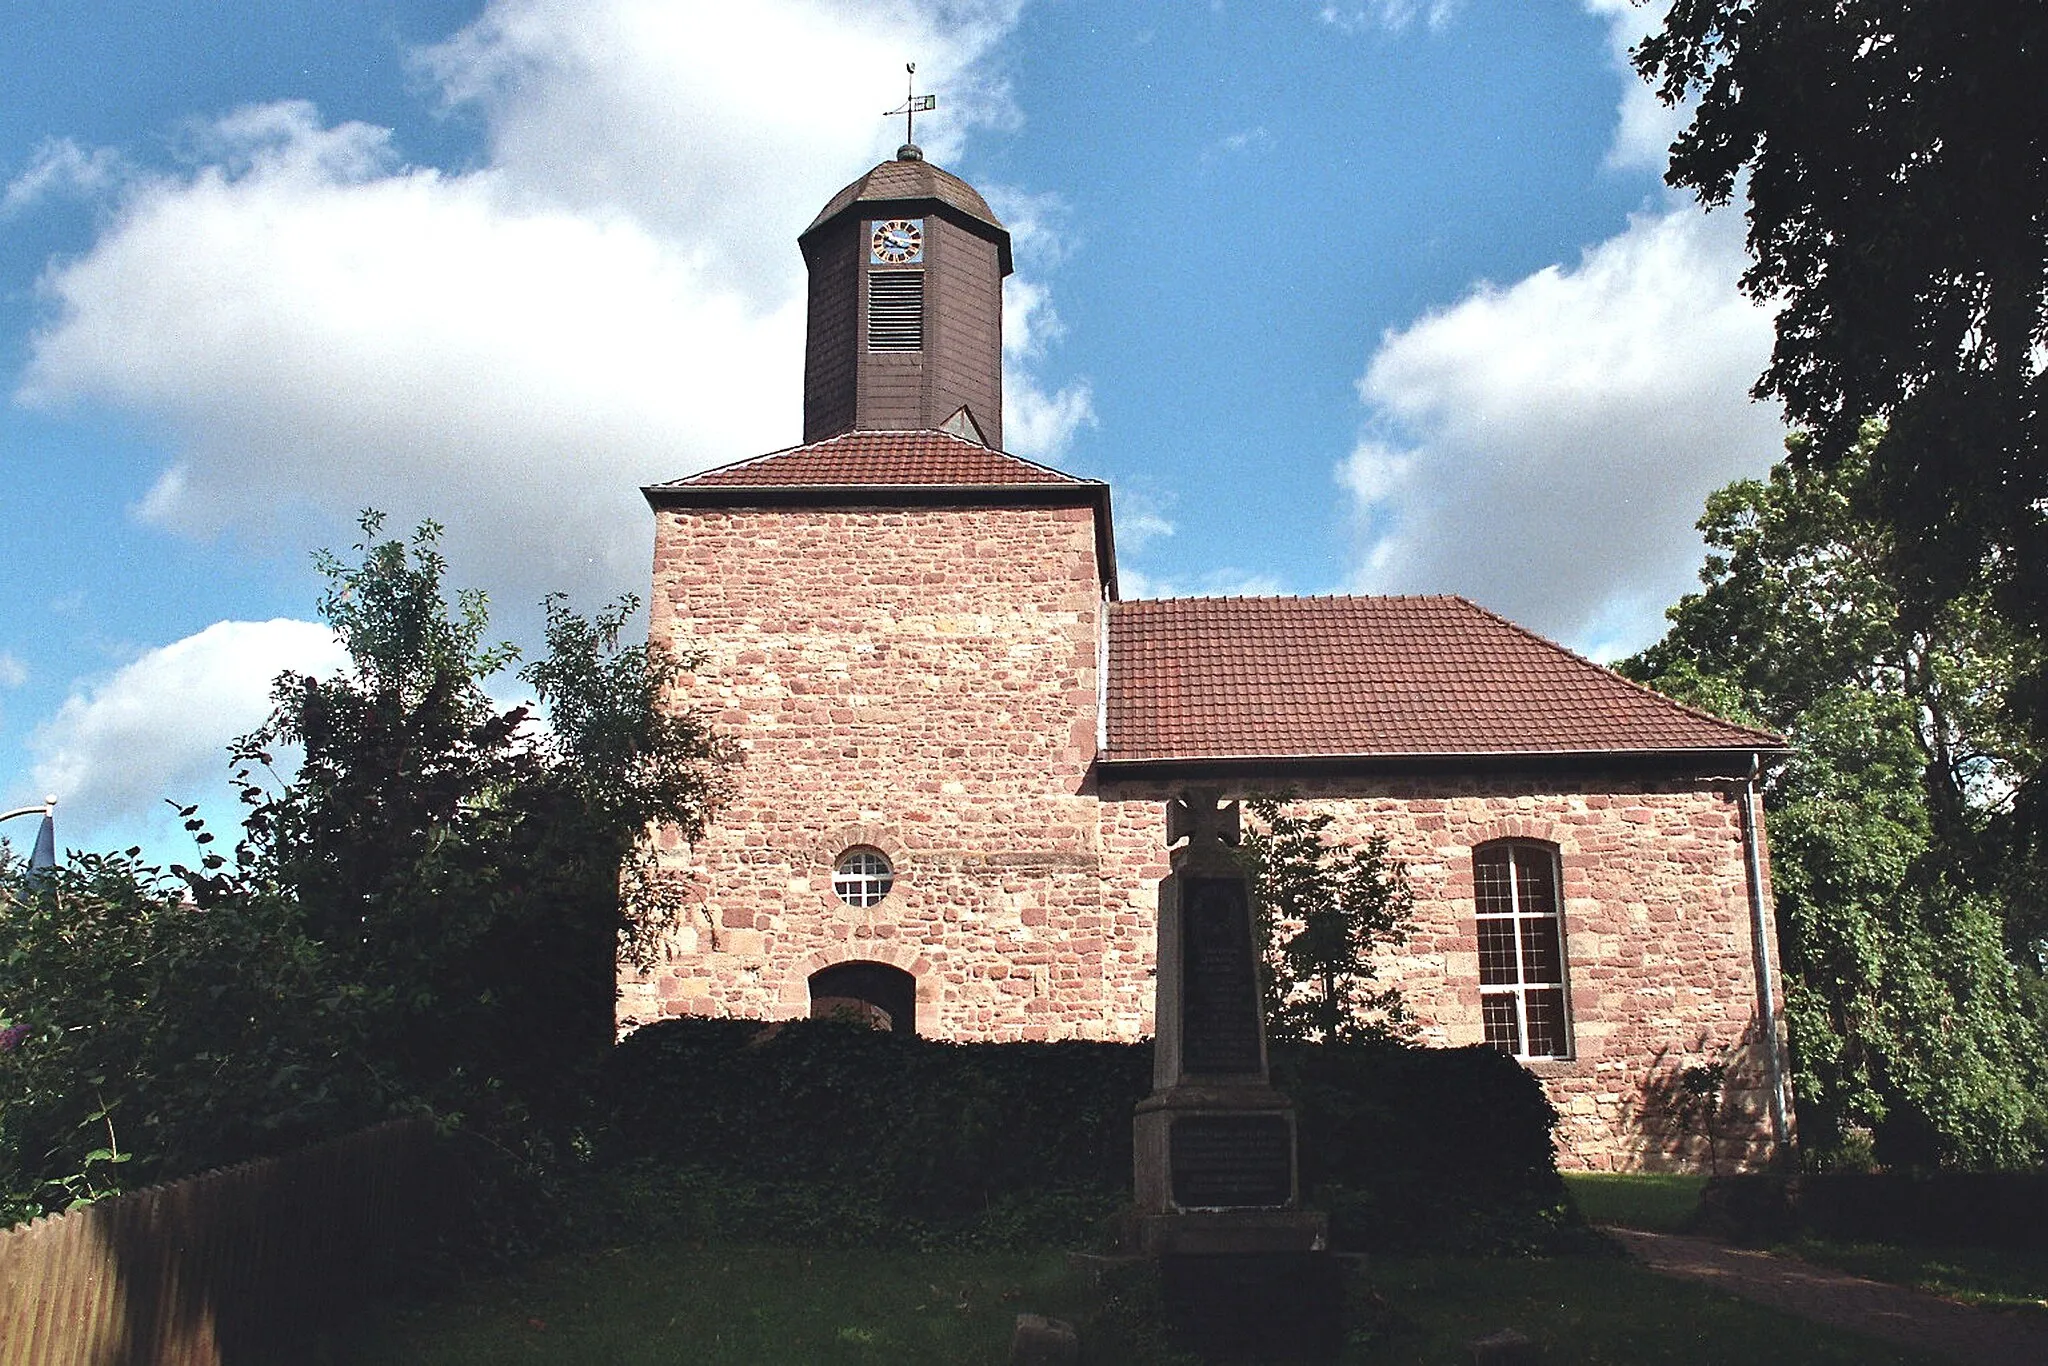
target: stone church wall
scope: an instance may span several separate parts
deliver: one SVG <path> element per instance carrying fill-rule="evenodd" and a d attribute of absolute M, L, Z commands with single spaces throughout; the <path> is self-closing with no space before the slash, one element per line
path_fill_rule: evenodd
<path fill-rule="evenodd" d="M 1089 509 L 1003 507 L 972 509 L 667 509 L 658 516 L 651 638 L 708 652 L 677 700 L 704 710 L 744 749 L 737 798 L 695 848 L 670 841 L 664 860 L 695 897 L 696 911 L 654 971 L 621 977 L 621 1025 L 685 1014 L 786 1018 L 809 1013 L 809 975 L 844 961 L 884 962 L 916 977 L 918 1032 L 963 1040 L 1138 1039 L 1151 1033 L 1157 884 L 1167 871 L 1162 784 L 1093 783 L 1101 599 Z M 1560 1161 L 1584 1169 L 1662 1166 L 1705 1155 L 1668 1108 L 1680 1069 L 1699 1061 L 1731 1062 L 1724 1157 L 1759 1157 L 1767 1131 L 1738 807 L 1727 790 L 1706 784 L 1584 774 L 1570 781 L 1471 777 L 1292 782 L 1300 797 L 1337 814 L 1342 835 L 1389 834 L 1416 891 L 1416 931 L 1387 962 L 1429 1044 L 1481 1042 L 1471 853 L 1479 843 L 1512 836 L 1556 845 L 1563 884 L 1573 1057 L 1531 1064 L 1561 1114 Z M 893 862 L 898 881 L 877 906 L 851 908 L 832 892 L 833 863 L 851 847 L 877 848 Z"/>
<path fill-rule="evenodd" d="M 1095 799 L 1085 789 L 1094 752 L 1101 601 L 1092 515 L 1087 507 L 672 509 L 659 513 L 650 636 L 708 652 L 678 701 L 704 709 L 744 750 L 737 798 L 697 847 L 666 852 L 675 876 L 687 879 L 699 910 L 657 970 L 622 979 L 622 1023 L 689 1013 L 774 1018 L 807 1014 L 809 974 L 842 961 L 884 962 L 916 976 L 918 1032 L 961 1039 L 1139 1038 L 1150 1003 L 1151 922 L 1134 909 L 1105 907 Z M 898 881 L 879 905 L 855 909 L 832 891 L 833 862 L 855 846 L 875 847 L 893 862 Z"/>
<path fill-rule="evenodd" d="M 1383 959 L 1382 980 L 1401 987 L 1423 1043 L 1454 1046 L 1483 1042 L 1472 861 L 1475 846 L 1507 837 L 1556 845 L 1562 878 L 1572 1057 L 1529 1063 L 1560 1114 L 1560 1165 L 1599 1170 L 1705 1164 L 1705 1146 L 1671 1108 L 1679 1072 L 1693 1064 L 1726 1060 L 1731 1066 L 1720 1148 L 1724 1161 L 1762 1160 L 1769 1136 L 1762 1049 L 1754 1033 L 1755 987 L 1739 808 L 1729 789 L 1690 783 L 1649 784 L 1624 775 L 1559 782 L 1472 777 L 1293 782 L 1285 785 L 1306 804 L 1337 816 L 1333 835 L 1356 842 L 1375 831 L 1388 835 L 1415 892 L 1415 929 L 1404 947 Z M 1132 784 L 1105 788 L 1104 880 L 1112 898 L 1128 895 L 1140 913 L 1157 913 L 1150 891 L 1164 871 L 1164 786 Z"/>

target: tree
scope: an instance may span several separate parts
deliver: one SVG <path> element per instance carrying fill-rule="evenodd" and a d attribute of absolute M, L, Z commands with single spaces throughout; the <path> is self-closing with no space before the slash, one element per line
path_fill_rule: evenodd
<path fill-rule="evenodd" d="M 1752 263 L 1742 282 L 1752 297 L 1781 304 L 1773 359 L 1755 391 L 1782 399 L 1792 423 L 1811 434 L 1799 460 L 1826 467 L 1853 457 L 1872 417 L 1886 424 L 1867 450 L 1872 513 L 1892 534 L 1899 590 L 1929 610 L 1988 588 L 2015 632 L 2037 639 L 2048 633 L 2048 463 L 2042 447 L 2048 394 L 2048 99 L 2048 7 L 2025 0 L 1675 0 L 1659 29 L 1635 50 L 1636 66 L 1668 103 L 1698 97 L 1691 122 L 1674 145 L 1667 180 L 1715 207 L 1746 190 Z M 2009 703 L 2039 749 L 2048 739 L 2048 675 L 2038 654 L 2025 660 Z M 2048 804 L 2035 792 L 2017 806 L 2018 833 L 2038 845 L 2048 834 Z"/>
<path fill-rule="evenodd" d="M 377 540 L 382 518 L 365 513 L 355 564 L 324 553 L 316 561 L 330 582 L 320 608 L 349 655 L 349 668 L 330 680 L 286 673 L 276 681 L 270 720 L 235 745 L 249 810 L 234 872 L 194 876 L 201 900 L 247 880 L 294 900 L 343 979 L 376 994 L 374 1055 L 397 1091 L 473 1104 L 503 1084 L 516 1104 L 573 1093 L 567 1078 L 599 1057 L 610 1040 L 616 956 L 646 950 L 680 909 L 654 872 L 646 838 L 657 822 L 696 838 L 723 795 L 726 755 L 695 715 L 666 705 L 682 663 L 655 646 L 620 647 L 619 632 L 635 604 L 626 599 L 590 621 L 552 597 L 546 604 L 548 653 L 522 672 L 548 709 L 545 729 L 524 705 L 500 710 L 483 685 L 517 657 L 512 647 L 486 643 L 488 611 L 480 593 L 445 598 L 438 526 L 424 524 L 409 542 Z M 295 777 L 274 792 L 254 777 L 282 745 L 303 751 Z"/>
<path fill-rule="evenodd" d="M 1713 494 L 1700 527 L 1710 548 L 1701 591 L 1672 608 L 1668 635 L 1619 669 L 1684 700 L 1789 734 L 1793 757 L 1765 783 L 1801 1128 L 1810 1148 L 1830 1148 L 1850 1125 L 1876 1128 L 1886 1161 L 2007 1165 L 2028 1161 L 2048 1144 L 2048 1073 L 2040 1066 L 2039 949 L 2026 925 L 2033 881 L 2006 839 L 2016 805 L 2039 779 L 2039 753 L 2012 719 L 2011 679 L 2041 647 L 2012 631 L 1981 590 L 1929 607 L 1902 592 L 1895 531 L 1873 511 L 1868 456 L 1883 434 L 1877 429 L 1831 469 L 1788 459 L 1763 480 L 1740 481 Z"/>
<path fill-rule="evenodd" d="M 2014 958 L 2038 969 L 2048 965 L 2048 919 L 2040 889 L 2044 869 L 2017 829 L 2038 785 L 2042 748 L 2020 716 L 2019 679 L 2042 669 L 2043 643 L 2010 625 L 1982 586 L 1931 604 L 1912 595 L 1899 535 L 1877 507 L 1872 464 L 1883 426 L 1869 422 L 1857 447 L 1826 468 L 1805 459 L 1810 443 L 1796 435 L 1766 481 L 1741 480 L 1710 495 L 1700 529 L 1711 550 L 1700 576 L 1707 589 L 1672 608 L 1669 634 L 1623 668 L 1709 710 L 1784 731 L 1837 737 L 1834 753 L 1855 772 L 1882 772 L 1918 792 L 1910 800 L 1932 846 L 1932 858 L 1970 886 L 1993 891 L 2003 900 Z M 1800 790 L 1802 767 L 1820 761 L 1809 745 L 1770 789 L 1774 795 Z"/>
<path fill-rule="evenodd" d="M 330 584 L 320 609 L 346 646 L 350 665 L 333 679 L 281 675 L 268 722 L 233 747 L 247 812 L 233 858 L 219 853 L 194 808 L 181 810 L 202 851 L 195 868 L 85 855 L 33 880 L 0 867 L 0 1216 L 15 1216 L 303 1143 L 392 1113 L 428 1111 L 480 1135 L 531 1177 L 557 1159 L 611 1035 L 616 957 L 648 954 L 683 908 L 657 873 L 647 835 L 660 822 L 695 838 L 725 793 L 728 756 L 695 715 L 668 705 L 682 662 L 657 648 L 619 644 L 631 599 L 588 619 L 548 599 L 545 654 L 522 671 L 547 713 L 495 705 L 482 685 L 517 658 L 512 648 L 484 643 L 489 620 L 481 594 L 445 597 L 437 528 L 428 523 L 408 542 L 376 540 L 382 519 L 366 513 L 356 561 L 316 557 Z M 302 751 L 290 780 L 265 783 L 274 749 Z"/>
<path fill-rule="evenodd" d="M 1254 819 L 1242 845 L 1260 944 L 1264 945 L 1266 1014 L 1270 1038 L 1309 1042 L 1343 1042 L 1404 1036 L 1410 1023 L 1398 988 L 1377 985 L 1376 951 L 1405 941 L 1414 903 L 1403 867 L 1390 856 L 1387 836 L 1373 833 L 1361 847 L 1344 846 L 1330 839 L 1331 813 L 1306 813 L 1274 798 L 1257 798 L 1248 803 Z"/>

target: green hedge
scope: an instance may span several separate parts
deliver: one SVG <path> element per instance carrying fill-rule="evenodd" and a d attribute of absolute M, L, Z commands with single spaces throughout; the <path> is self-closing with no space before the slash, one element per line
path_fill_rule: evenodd
<path fill-rule="evenodd" d="M 1132 1107 L 1151 1090 L 1151 1046 L 1098 1043 L 953 1044 L 826 1023 L 681 1019 L 639 1029 L 614 1050 L 607 1082 L 612 1125 L 603 1158 L 611 1172 L 628 1171 L 643 1217 L 681 1218 L 693 1232 L 778 1234 L 845 1242 L 1045 1241 L 1076 1237 L 1130 1198 Z M 1275 1047 L 1275 1079 L 1298 1103 L 1304 1188 L 1312 1203 L 1330 1210 L 1340 1242 L 1356 1248 L 1497 1248 L 1535 1245 L 1555 1238 L 1570 1208 L 1549 1147 L 1555 1117 L 1536 1082 L 1518 1065 L 1488 1050 L 1355 1045 Z M 687 1201 L 695 1212 L 656 1207 Z"/>
<path fill-rule="evenodd" d="M 1528 1070 L 1492 1048 L 1431 1049 L 1387 1043 L 1336 1046 L 1278 1045 L 1273 1048 L 1273 1081 L 1296 1102 L 1303 1188 L 1331 1215 L 1338 1245 L 1354 1249 L 1539 1250 L 1556 1245 L 1563 1224 L 1576 1221 L 1556 1166 L 1551 1136 L 1558 1116 Z"/>
<path fill-rule="evenodd" d="M 1751 1243 L 1769 1243 L 1804 1234 L 1830 1239 L 1938 1246 L 1971 1246 L 2033 1249 L 2041 1247 L 2048 1224 L 2048 1171 L 2005 1172 L 1862 1173 L 1842 1172 L 1788 1176 L 1764 1173 L 1715 1178 L 1704 1189 L 1697 1224 L 1703 1230 Z"/>

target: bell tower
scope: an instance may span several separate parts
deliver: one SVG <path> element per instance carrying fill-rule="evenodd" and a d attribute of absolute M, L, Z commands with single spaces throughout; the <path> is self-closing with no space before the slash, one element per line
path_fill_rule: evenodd
<path fill-rule="evenodd" d="M 1011 237 L 979 194 L 963 180 L 927 162 L 915 144 L 905 144 L 897 153 L 837 193 L 798 239 L 810 275 L 802 440 L 808 444 L 852 431 L 944 430 L 1000 450 L 1002 438 L 1002 281 L 1012 270 Z"/>

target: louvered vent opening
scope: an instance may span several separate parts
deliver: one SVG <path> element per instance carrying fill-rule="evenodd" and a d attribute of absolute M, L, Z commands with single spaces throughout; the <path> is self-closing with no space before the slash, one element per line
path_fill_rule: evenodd
<path fill-rule="evenodd" d="M 869 275 L 868 320 L 868 345 L 872 351 L 917 351 L 922 349 L 923 326 L 924 273 L 920 271 L 879 271 Z"/>

